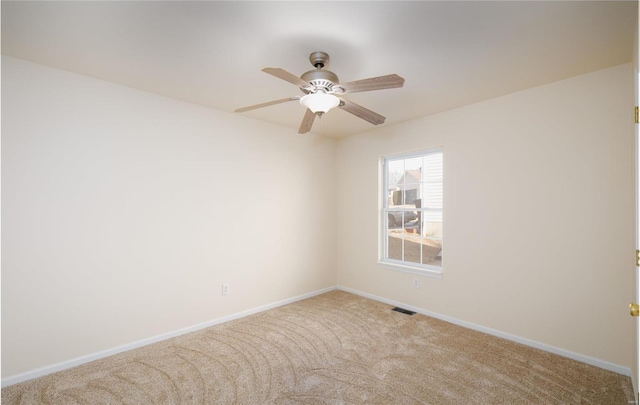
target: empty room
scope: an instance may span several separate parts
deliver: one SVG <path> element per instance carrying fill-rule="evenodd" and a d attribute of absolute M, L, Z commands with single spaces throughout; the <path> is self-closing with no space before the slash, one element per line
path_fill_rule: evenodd
<path fill-rule="evenodd" d="M 1 1 L 1 355 L 2 404 L 625 404 L 638 402 L 637 171 L 638 2 L 634 1 L 185 1 Z"/>

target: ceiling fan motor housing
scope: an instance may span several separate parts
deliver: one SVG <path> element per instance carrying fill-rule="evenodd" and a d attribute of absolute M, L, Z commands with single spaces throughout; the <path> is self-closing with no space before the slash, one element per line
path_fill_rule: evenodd
<path fill-rule="evenodd" d="M 332 92 L 334 85 L 339 84 L 339 80 L 336 74 L 330 71 L 317 69 L 306 72 L 301 76 L 301 79 L 311 84 L 318 90 L 323 90 L 326 92 Z M 302 87 L 303 92 L 309 93 Z"/>

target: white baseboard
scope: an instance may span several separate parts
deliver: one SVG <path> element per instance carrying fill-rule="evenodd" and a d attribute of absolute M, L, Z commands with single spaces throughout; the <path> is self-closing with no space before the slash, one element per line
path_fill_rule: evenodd
<path fill-rule="evenodd" d="M 598 367 L 624 375 L 631 376 L 630 368 L 618 365 L 555 347 L 486 327 L 429 311 L 400 302 L 388 299 L 342 286 L 331 287 L 294 297 L 202 323 L 185 328 L 96 353 L 84 356 L 2 379 L 1 384 L 2 388 L 90 362 L 144 346 L 237 319 L 309 298 L 337 289 L 391 305 L 397 306 L 458 325 L 529 346 Z"/>
<path fill-rule="evenodd" d="M 336 289 L 336 287 L 331 287 L 283 300 L 216 319 L 152 337 L 103 351 L 37 369 L 2 379 L 1 384 L 2 388 L 46 375 L 74 367 L 93 361 L 151 344 L 223 323 L 265 311 L 319 295 Z"/>
<path fill-rule="evenodd" d="M 467 328 L 512 341 L 528 346 L 565 357 L 627 376 L 631 377 L 631 369 L 623 366 L 611 363 L 598 359 L 548 345 L 514 335 L 472 323 L 436 313 L 396 301 L 380 297 L 367 293 L 342 286 L 338 286 L 337 289 L 388 304 L 400 307 L 425 315 Z"/>

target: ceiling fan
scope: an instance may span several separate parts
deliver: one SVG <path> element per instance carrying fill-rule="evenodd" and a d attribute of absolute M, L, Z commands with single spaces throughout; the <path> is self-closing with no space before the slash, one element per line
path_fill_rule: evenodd
<path fill-rule="evenodd" d="M 331 109 L 337 107 L 375 125 L 383 124 L 385 117 L 341 97 L 343 94 L 402 87 L 404 82 L 404 78 L 394 74 L 353 81 L 341 84 L 336 74 L 328 70 L 322 70 L 329 62 L 329 56 L 326 52 L 316 51 L 309 56 L 310 63 L 317 69 L 305 72 L 300 78 L 280 68 L 265 67 L 262 71 L 298 86 L 305 95 L 290 97 L 236 109 L 238 113 L 291 101 L 297 100 L 307 108 L 298 132 L 302 134 L 310 131 L 316 116 L 320 117 Z"/>

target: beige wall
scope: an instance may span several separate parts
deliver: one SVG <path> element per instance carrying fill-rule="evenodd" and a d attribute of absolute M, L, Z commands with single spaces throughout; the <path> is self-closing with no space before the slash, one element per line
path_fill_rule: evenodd
<path fill-rule="evenodd" d="M 338 284 L 628 368 L 632 367 L 632 322 L 625 309 L 633 296 L 634 178 L 633 124 L 629 120 L 633 96 L 632 65 L 624 65 L 421 119 L 382 128 L 337 141 L 311 135 L 301 137 L 288 129 L 9 58 L 2 58 L 2 378 L 8 377 Z M 421 288 L 412 288 L 413 275 L 378 267 L 378 160 L 381 155 L 442 145 L 445 153 L 445 255 L 443 279 L 421 278 Z M 231 295 L 220 296 L 221 283 L 231 284 Z"/>
<path fill-rule="evenodd" d="M 87 355 L 335 285 L 334 206 L 335 140 L 309 135 L 303 137 L 288 129 L 9 58 L 2 57 L 2 378 Z M 223 298 L 220 284 L 229 282 L 231 294 Z"/>
<path fill-rule="evenodd" d="M 630 112 L 633 105 L 633 72 L 631 63 L 397 125 L 385 127 L 342 139 L 338 145 L 338 284 L 343 286 L 576 353 L 628 368 L 632 368 L 633 322 L 626 309 L 633 296 L 634 266 L 634 130 Z M 422 278 L 419 290 L 412 287 L 414 275 L 378 267 L 378 163 L 381 155 L 437 146 L 444 147 L 444 279 Z"/>

